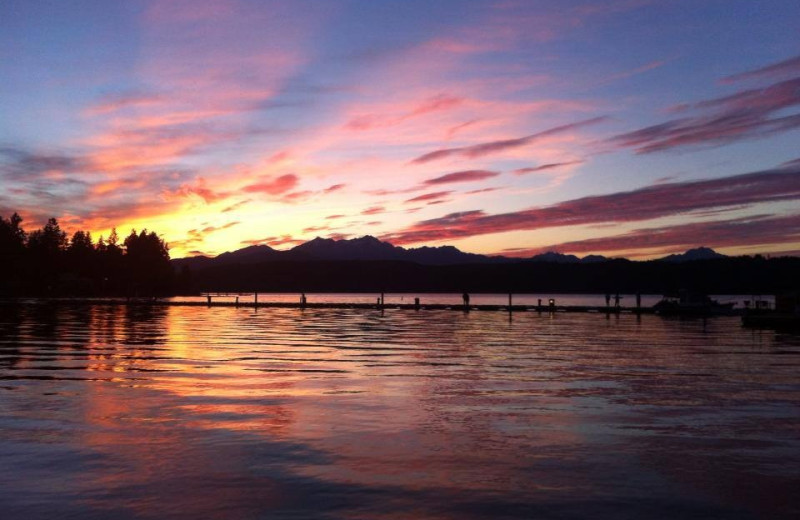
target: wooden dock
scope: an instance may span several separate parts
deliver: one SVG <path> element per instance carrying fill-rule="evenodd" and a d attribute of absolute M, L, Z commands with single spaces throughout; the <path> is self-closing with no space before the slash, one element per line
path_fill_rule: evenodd
<path fill-rule="evenodd" d="M 129 306 L 148 307 L 200 307 L 215 308 L 219 307 L 253 309 L 285 308 L 296 309 L 348 309 L 379 310 L 448 311 L 469 312 L 473 311 L 484 312 L 514 312 L 565 313 L 634 314 L 654 314 L 652 307 L 632 307 L 569 305 L 503 305 L 473 304 L 466 307 L 460 304 L 422 303 L 418 305 L 414 303 L 388 303 L 381 305 L 373 303 L 323 302 L 292 302 L 246 301 L 242 302 L 230 301 L 189 301 L 137 298 L 49 298 L 47 299 L 17 300 L 0 300 L 0 305 L 18 305 L 28 303 L 36 304 L 77 305 Z"/>

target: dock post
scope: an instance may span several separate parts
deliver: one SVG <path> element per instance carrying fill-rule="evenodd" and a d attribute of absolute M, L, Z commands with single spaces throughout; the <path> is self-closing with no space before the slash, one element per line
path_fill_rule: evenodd
<path fill-rule="evenodd" d="M 239 306 L 239 296 L 236 296 L 235 299 L 235 305 L 237 309 Z"/>
<path fill-rule="evenodd" d="M 637 293 L 636 296 L 636 310 L 637 314 L 640 313 L 641 313 L 641 293 Z"/>
<path fill-rule="evenodd" d="M 415 311 L 420 309 L 420 298 L 418 297 L 417 296 L 414 300 Z"/>
<path fill-rule="evenodd" d="M 385 303 L 385 296 L 383 292 L 381 292 L 380 299 L 380 306 L 383 307 Z"/>
<path fill-rule="evenodd" d="M 538 299 L 537 308 L 537 312 L 541 313 L 542 311 L 542 299 L 540 298 Z"/>
<path fill-rule="evenodd" d="M 207 296 L 207 306 L 209 307 L 211 306 L 212 298 L 210 294 L 208 295 Z"/>
<path fill-rule="evenodd" d="M 258 294 L 256 291 L 254 294 L 254 307 L 257 308 L 258 304 Z"/>
<path fill-rule="evenodd" d="M 512 311 L 512 293 L 509 293 L 508 296 L 508 312 L 511 313 Z"/>

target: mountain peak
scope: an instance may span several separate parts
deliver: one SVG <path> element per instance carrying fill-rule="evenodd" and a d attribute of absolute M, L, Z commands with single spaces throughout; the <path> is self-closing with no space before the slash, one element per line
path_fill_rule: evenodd
<path fill-rule="evenodd" d="M 549 251 L 544 253 L 536 255 L 530 258 L 531 261 L 549 262 L 560 263 L 577 263 L 581 261 L 577 256 L 573 255 L 569 255 L 553 251 Z"/>
<path fill-rule="evenodd" d="M 726 255 L 718 253 L 711 248 L 703 246 L 694 248 L 688 250 L 684 253 L 680 254 L 672 254 L 659 259 L 659 261 L 674 262 L 684 262 L 698 260 L 708 260 L 713 259 L 726 258 Z"/>

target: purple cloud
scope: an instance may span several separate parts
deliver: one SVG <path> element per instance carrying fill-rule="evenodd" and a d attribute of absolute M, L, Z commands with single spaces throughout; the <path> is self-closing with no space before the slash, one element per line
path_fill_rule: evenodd
<path fill-rule="evenodd" d="M 498 176 L 501 175 L 497 172 L 485 170 L 466 170 L 451 173 L 424 181 L 424 184 L 430 185 L 476 181 Z"/>
<path fill-rule="evenodd" d="M 691 105 L 684 105 L 681 110 L 695 109 L 701 113 L 696 116 L 678 118 L 613 137 L 610 143 L 623 148 L 632 148 L 640 154 L 662 151 L 689 146 L 725 144 L 749 138 L 762 137 L 800 127 L 800 114 L 794 113 L 785 114 L 786 109 L 800 105 L 800 76 L 762 88 L 744 90 L 728 96 L 707 100 Z"/>
<path fill-rule="evenodd" d="M 514 174 L 518 175 L 522 175 L 530 173 L 534 173 L 551 170 L 571 165 L 581 164 L 586 161 L 580 160 L 564 162 L 544 164 L 539 166 L 533 167 L 520 168 L 513 171 Z"/>
<path fill-rule="evenodd" d="M 720 81 L 724 84 L 728 84 L 744 80 L 754 79 L 769 78 L 780 76 L 784 74 L 795 74 L 800 73 L 800 55 L 795 57 L 754 70 L 727 76 Z"/>
<path fill-rule="evenodd" d="M 776 217 L 761 215 L 721 221 L 701 222 L 665 227 L 638 229 L 622 235 L 603 237 L 563 243 L 527 251 L 521 256 L 526 256 L 554 250 L 573 254 L 606 251 L 626 251 L 650 249 L 659 249 L 666 253 L 707 244 L 717 247 L 732 247 L 746 245 L 764 245 L 784 243 L 795 243 L 800 235 L 800 214 Z"/>
<path fill-rule="evenodd" d="M 405 203 L 419 202 L 430 201 L 443 200 L 453 192 L 451 191 L 442 191 L 440 192 L 436 192 L 424 194 L 407 200 L 406 199 Z"/>
<path fill-rule="evenodd" d="M 761 203 L 800 199 L 800 167 L 796 166 L 716 179 L 659 184 L 631 191 L 576 199 L 549 206 L 508 213 L 489 215 L 480 210 L 449 214 L 443 217 L 419 222 L 401 231 L 385 235 L 384 239 L 397 244 L 429 242 L 516 230 L 530 230 L 566 226 L 597 224 L 613 222 L 634 222 L 704 210 Z M 444 198 L 444 194 L 428 194 L 428 199 Z"/>
<path fill-rule="evenodd" d="M 519 138 L 495 141 L 462 147 L 436 150 L 415 158 L 411 162 L 415 164 L 421 164 L 454 156 L 458 156 L 473 159 L 532 144 L 537 141 L 547 137 L 607 121 L 608 117 L 603 116 L 589 119 L 565 125 L 558 126 L 547 130 Z"/>

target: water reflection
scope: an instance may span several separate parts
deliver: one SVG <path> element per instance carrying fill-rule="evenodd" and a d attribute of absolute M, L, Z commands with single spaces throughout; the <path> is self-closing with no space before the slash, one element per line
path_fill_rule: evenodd
<path fill-rule="evenodd" d="M 788 518 L 799 511 L 792 497 L 798 483 L 800 395 L 797 374 L 798 337 L 740 329 L 737 319 L 665 320 L 655 316 L 516 313 L 510 321 L 507 313 L 332 309 L 263 309 L 33 305 L 3 308 L 0 319 L 0 497 L 9 518 L 62 516 L 140 518 L 231 518 L 282 517 L 391 518 L 601 517 L 672 518 L 679 517 Z"/>

